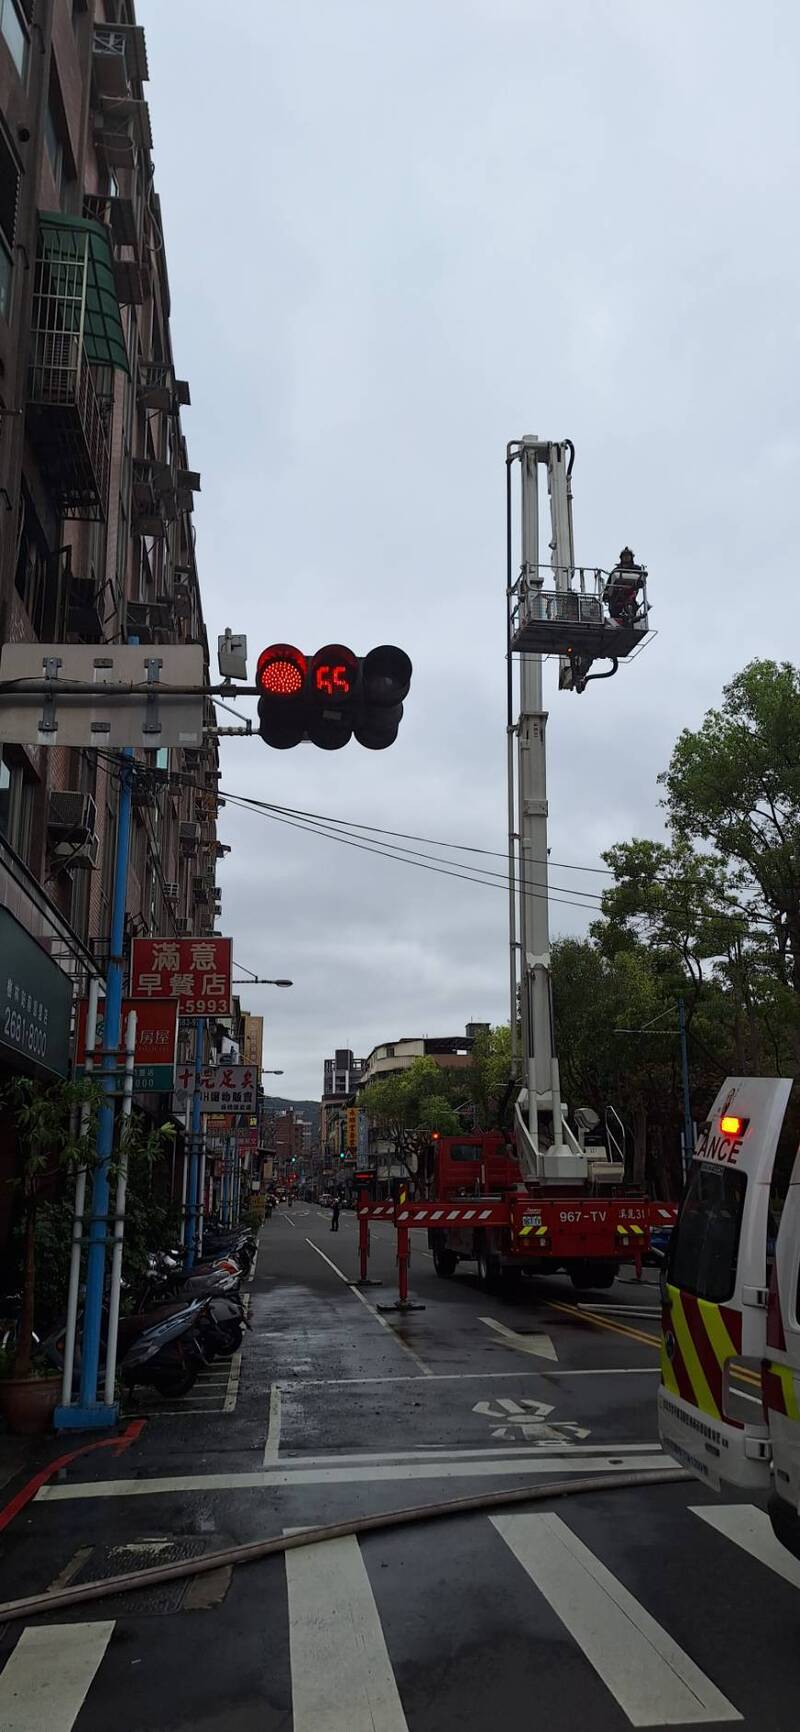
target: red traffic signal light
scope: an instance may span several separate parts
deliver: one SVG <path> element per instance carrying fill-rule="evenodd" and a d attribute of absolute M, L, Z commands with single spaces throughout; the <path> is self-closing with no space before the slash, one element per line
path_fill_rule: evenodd
<path fill-rule="evenodd" d="M 305 656 L 293 646 L 284 644 L 274 644 L 263 651 L 258 658 L 256 677 L 256 682 L 265 693 L 275 697 L 292 697 L 301 692 L 305 684 L 307 665 Z"/>
<path fill-rule="evenodd" d="M 293 645 L 277 643 L 260 652 L 255 679 L 259 693 L 259 729 L 266 743 L 279 749 L 291 748 L 306 739 L 326 750 L 340 749 L 354 735 L 362 746 L 380 751 L 395 741 L 412 675 L 412 663 L 405 652 L 392 644 L 379 646 L 360 659 L 345 644 L 326 644 L 310 658 Z"/>
<path fill-rule="evenodd" d="M 259 655 L 256 673 L 256 684 L 263 694 L 259 700 L 259 726 L 262 737 L 270 745 L 278 749 L 286 749 L 298 745 L 304 736 L 306 727 L 304 697 L 307 675 L 307 660 L 303 653 L 293 645 L 278 643 L 268 647 Z"/>

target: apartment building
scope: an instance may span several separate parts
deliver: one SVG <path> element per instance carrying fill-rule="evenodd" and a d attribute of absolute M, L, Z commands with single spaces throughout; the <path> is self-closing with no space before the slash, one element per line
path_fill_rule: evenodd
<path fill-rule="evenodd" d="M 21 642 L 201 644 L 209 663 L 191 517 L 201 478 L 191 467 L 182 418 L 191 401 L 189 383 L 177 373 L 172 347 L 165 225 L 152 169 L 146 41 L 129 0 L 4 0 L 0 6 L 0 640 Z M 50 1048 L 43 1056 L 47 1074 L 65 1074 L 73 1002 L 107 958 L 119 783 L 115 762 L 99 749 L 42 748 L 19 743 L 0 750 L 0 951 L 13 947 L 20 991 L 38 1021 L 47 1010 Z M 212 932 L 219 899 L 215 884 L 218 753 L 213 746 L 201 751 L 164 750 L 137 754 L 145 774 L 137 774 L 127 903 L 126 944 L 136 933 L 205 934 Z M 0 1038 L 0 1068 L 27 1068 L 29 1056 Z"/>

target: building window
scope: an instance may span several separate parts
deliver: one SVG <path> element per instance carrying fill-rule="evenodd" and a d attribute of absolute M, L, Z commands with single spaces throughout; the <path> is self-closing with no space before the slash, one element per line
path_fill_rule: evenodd
<path fill-rule="evenodd" d="M 52 97 L 48 104 L 45 118 L 44 131 L 45 146 L 57 192 L 60 193 L 63 167 L 63 147 L 59 133 L 59 128 L 53 110 Z M 0 0 L 0 3 L 7 3 L 7 0 Z"/>
<path fill-rule="evenodd" d="M 33 784 L 31 778 L 27 776 L 21 764 L 8 762 L 5 754 L 0 754 L 0 832 L 15 851 L 27 862 L 30 848 L 33 793 Z"/>
<path fill-rule="evenodd" d="M 0 0 L 0 33 L 5 41 L 20 78 L 24 78 L 27 49 L 27 35 L 15 0 Z"/>
<path fill-rule="evenodd" d="M 20 519 L 18 533 L 18 553 L 15 577 L 15 586 L 26 610 L 34 632 L 41 639 L 46 637 L 45 627 L 50 621 L 54 610 L 49 604 L 53 598 L 47 593 L 50 564 L 47 543 L 27 488 L 23 480 L 20 498 Z"/>
<path fill-rule="evenodd" d="M 10 315 L 13 251 L 15 241 L 20 182 L 20 168 L 4 134 L 0 130 L 0 313 L 7 321 Z"/>

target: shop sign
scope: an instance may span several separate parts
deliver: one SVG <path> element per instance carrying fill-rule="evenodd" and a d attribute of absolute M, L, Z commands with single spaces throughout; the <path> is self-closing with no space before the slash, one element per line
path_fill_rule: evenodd
<path fill-rule="evenodd" d="M 213 936 L 208 938 L 134 938 L 131 949 L 131 995 L 149 999 L 177 998 L 180 1017 L 230 1016 L 231 1009 L 232 939 Z"/>
<path fill-rule="evenodd" d="M 0 908 L 0 1055 L 7 1063 L 17 1059 L 23 1061 L 22 1068 L 29 1066 L 66 1078 L 69 1069 L 70 1027 L 73 985 L 71 980 L 6 908 Z"/>
<path fill-rule="evenodd" d="M 136 998 L 123 1000 L 121 1027 L 121 1045 L 123 1049 L 126 1021 L 130 1011 L 136 1011 L 137 1021 L 135 1043 L 133 1087 L 136 1092 L 167 1092 L 174 1086 L 178 1017 L 178 999 L 151 1000 Z M 76 1070 L 85 1068 L 88 1001 L 80 1000 L 77 1007 Z M 104 1046 L 104 1004 L 101 1000 L 98 1010 L 98 1047 Z M 124 1051 L 121 1050 L 118 1063 L 124 1065 Z"/>

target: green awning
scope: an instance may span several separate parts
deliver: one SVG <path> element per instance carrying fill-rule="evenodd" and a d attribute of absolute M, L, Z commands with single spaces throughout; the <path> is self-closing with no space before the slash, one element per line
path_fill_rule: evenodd
<path fill-rule="evenodd" d="M 57 212 L 39 212 L 41 254 L 52 277 L 56 295 L 74 301 L 79 272 L 83 279 L 83 341 L 87 357 L 93 364 L 117 368 L 129 374 L 130 370 L 120 308 L 115 283 L 109 231 L 104 225 L 91 219 L 66 216 Z"/>

